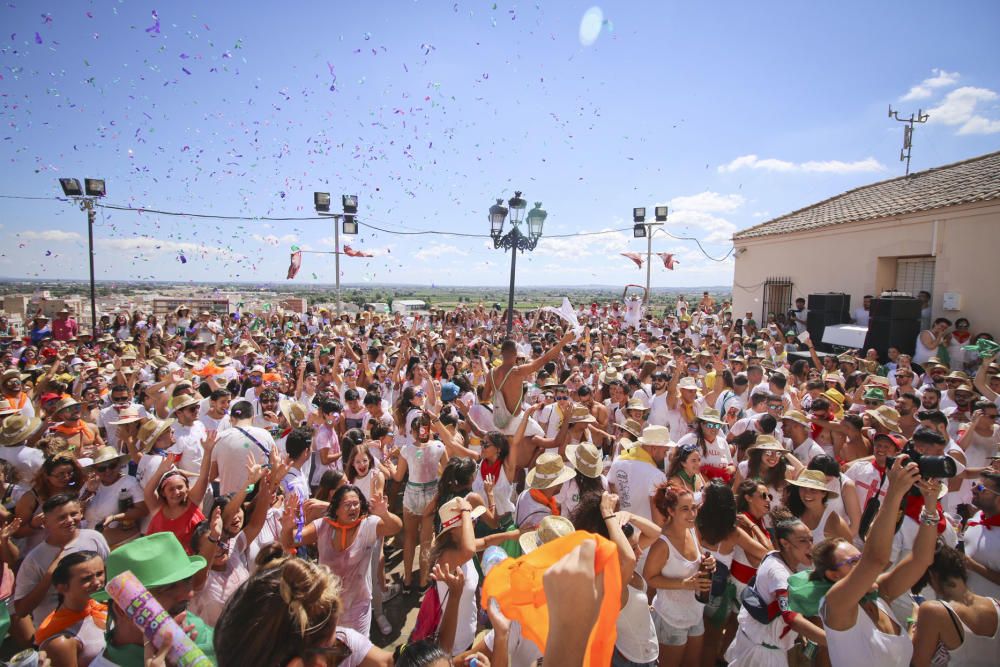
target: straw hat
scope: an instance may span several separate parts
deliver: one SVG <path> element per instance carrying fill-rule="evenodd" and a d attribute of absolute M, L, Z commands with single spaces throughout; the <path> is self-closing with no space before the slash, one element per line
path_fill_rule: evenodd
<path fill-rule="evenodd" d="M 883 405 L 873 410 L 866 410 L 865 414 L 869 416 L 881 425 L 887 430 L 893 432 L 900 432 L 899 423 L 900 415 L 895 409 L 886 405 Z"/>
<path fill-rule="evenodd" d="M 942 361 L 936 356 L 931 356 L 927 361 L 923 363 L 923 367 L 927 373 L 933 368 L 949 368 L 940 362 Z"/>
<path fill-rule="evenodd" d="M 782 421 L 788 420 L 799 424 L 806 427 L 811 427 L 811 422 L 803 412 L 795 410 L 790 410 L 783 413 L 781 417 Z"/>
<path fill-rule="evenodd" d="M 705 408 L 697 418 L 700 421 L 722 425 L 724 423 L 718 410 L 711 408 Z"/>
<path fill-rule="evenodd" d="M 756 439 L 755 444 L 747 449 L 748 453 L 755 450 L 774 451 L 785 453 L 788 451 L 777 439 L 770 435 L 758 435 Z"/>
<path fill-rule="evenodd" d="M 664 426 L 652 425 L 644 428 L 641 435 L 635 443 L 641 446 L 650 446 L 673 447 L 677 444 L 671 440 L 669 429 Z"/>
<path fill-rule="evenodd" d="M 641 436 L 642 425 L 636 420 L 628 417 L 623 424 L 619 425 L 620 428 L 636 437 Z"/>
<path fill-rule="evenodd" d="M 36 417 L 28 418 L 20 414 L 16 414 L 7 417 L 0 428 L 0 446 L 9 447 L 19 445 L 38 430 L 42 425 L 42 420 Z"/>
<path fill-rule="evenodd" d="M 237 348 L 234 354 L 237 356 L 243 356 L 251 353 L 255 353 L 256 351 L 252 344 L 246 341 L 242 341 Z"/>
<path fill-rule="evenodd" d="M 22 380 L 26 378 L 26 375 L 22 375 L 19 370 L 15 369 L 7 369 L 0 377 L 0 383 L 5 383 L 10 380 L 15 379 Z"/>
<path fill-rule="evenodd" d="M 963 392 L 969 393 L 974 394 L 975 392 L 972 386 L 966 381 L 954 388 L 954 393 Z"/>
<path fill-rule="evenodd" d="M 140 427 L 137 437 L 138 442 L 146 453 L 150 450 L 160 436 L 174 424 L 176 420 L 171 418 L 160 420 L 156 418 L 151 418 Z"/>
<path fill-rule="evenodd" d="M 460 525 L 462 513 L 460 506 L 462 498 L 456 497 L 448 501 L 441 506 L 438 511 L 438 515 L 441 525 L 439 535 L 447 531 Z M 488 510 L 485 506 L 481 505 L 472 509 L 470 513 L 472 520 L 475 520 Z"/>
<path fill-rule="evenodd" d="M 308 410 L 302 403 L 289 400 L 281 400 L 279 403 L 279 410 L 285 417 L 289 425 L 294 428 L 300 425 L 308 417 Z"/>
<path fill-rule="evenodd" d="M 565 517 L 549 515 L 543 518 L 539 524 L 536 530 L 526 532 L 519 536 L 518 540 L 523 552 L 526 554 L 547 543 L 576 531 L 572 522 Z"/>
<path fill-rule="evenodd" d="M 596 418 L 592 415 L 587 407 L 582 405 L 574 406 L 569 419 L 570 424 L 583 423 L 596 423 Z"/>
<path fill-rule="evenodd" d="M 104 446 L 98 449 L 93 459 L 86 467 L 92 467 L 110 462 L 115 462 L 120 463 L 129 456 L 126 454 L 120 454 L 114 447 L 108 446 Z"/>
<path fill-rule="evenodd" d="M 802 488 L 808 488 L 825 492 L 832 498 L 839 496 L 838 492 L 827 487 L 826 477 L 822 471 L 802 469 L 796 479 L 787 480 L 787 483 Z"/>
<path fill-rule="evenodd" d="M 575 470 L 565 465 L 562 457 L 555 453 L 546 452 L 540 455 L 536 461 L 536 465 L 526 474 L 526 485 L 533 489 L 542 490 L 563 484 L 575 476 Z"/>
<path fill-rule="evenodd" d="M 831 373 L 824 373 L 823 378 L 824 382 L 832 382 L 840 384 L 844 384 L 846 381 L 844 377 L 841 373 L 837 372 L 833 372 Z"/>
<path fill-rule="evenodd" d="M 175 399 L 168 414 L 172 417 L 179 411 L 192 405 L 199 405 L 200 401 L 188 395 L 181 395 Z"/>
<path fill-rule="evenodd" d="M 946 376 L 947 379 L 952 380 L 960 380 L 966 382 L 969 380 L 969 376 L 965 372 L 958 370 L 954 370 Z"/>
<path fill-rule="evenodd" d="M 890 384 L 888 378 L 883 376 L 877 375 L 871 375 L 867 378 L 866 383 L 868 385 L 873 385 L 877 387 L 889 388 Z"/>
<path fill-rule="evenodd" d="M 698 387 L 694 379 L 689 376 L 681 378 L 677 384 L 677 388 L 680 389 L 693 390 L 697 391 Z"/>
<path fill-rule="evenodd" d="M 133 423 L 141 419 L 138 406 L 134 405 L 130 405 L 118 412 L 118 419 L 107 423 L 118 426 Z"/>
<path fill-rule="evenodd" d="M 639 410 L 647 412 L 651 409 L 638 397 L 633 397 L 628 400 L 626 406 L 626 410 Z"/>
<path fill-rule="evenodd" d="M 599 478 L 603 471 L 603 460 L 601 454 L 592 443 L 583 443 L 576 445 L 568 445 L 566 448 L 566 457 L 573 468 L 587 477 L 596 479 Z"/>
<path fill-rule="evenodd" d="M 602 384 L 607 384 L 622 378 L 617 368 L 613 366 L 609 366 L 606 370 L 601 373 L 599 377 L 599 382 Z"/>
<path fill-rule="evenodd" d="M 213 356 L 212 361 L 213 364 L 218 367 L 223 367 L 228 366 L 232 364 L 232 359 L 225 354 L 226 353 L 220 351 Z"/>
<path fill-rule="evenodd" d="M 842 407 L 844 403 L 845 398 L 843 394 L 835 389 L 831 388 L 822 393 L 824 396 L 838 406 Z"/>
<path fill-rule="evenodd" d="M 20 411 L 14 407 L 8 400 L 4 398 L 0 398 L 0 418 L 8 416 L 14 414 L 16 414 Z"/>
<path fill-rule="evenodd" d="M 81 405 L 77 400 L 67 396 L 62 398 L 51 407 L 50 412 L 53 416 L 66 409 Z"/>

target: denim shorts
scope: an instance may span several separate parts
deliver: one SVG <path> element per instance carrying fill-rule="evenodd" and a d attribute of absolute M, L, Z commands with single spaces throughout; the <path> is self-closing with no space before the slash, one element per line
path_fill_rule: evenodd
<path fill-rule="evenodd" d="M 697 624 L 693 626 L 685 628 L 676 628 L 668 624 L 659 613 L 653 611 L 652 614 L 658 642 L 662 645 L 669 646 L 680 646 L 686 644 L 689 637 L 697 637 L 703 635 L 705 631 L 704 624 L 704 619 L 700 618 Z"/>

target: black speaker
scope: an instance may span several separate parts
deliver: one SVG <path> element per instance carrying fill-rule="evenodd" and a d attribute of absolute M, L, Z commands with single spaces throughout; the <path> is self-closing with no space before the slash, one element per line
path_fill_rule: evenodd
<path fill-rule="evenodd" d="M 894 319 L 872 316 L 869 323 L 868 332 L 865 342 L 865 350 L 872 348 L 877 350 L 880 360 L 884 361 L 888 360 L 888 347 L 896 347 L 902 353 L 913 355 L 915 348 L 915 344 L 921 329 L 920 319 Z"/>
<path fill-rule="evenodd" d="M 808 295 L 807 307 L 810 312 L 815 311 L 821 311 L 831 313 L 840 313 L 848 316 L 850 309 L 850 295 L 842 293 L 818 293 Z M 836 323 L 842 323 L 847 321 L 847 317 L 841 322 L 833 322 Z"/>
<path fill-rule="evenodd" d="M 880 297 L 872 300 L 870 308 L 870 317 L 898 320 L 919 320 L 921 316 L 921 303 L 919 299 L 908 297 Z"/>
<path fill-rule="evenodd" d="M 835 312 L 809 309 L 806 317 L 807 323 L 807 329 L 814 344 L 817 350 L 825 352 L 831 351 L 830 346 L 822 343 L 823 334 L 827 326 L 841 324 L 849 321 L 844 313 L 837 311 Z"/>

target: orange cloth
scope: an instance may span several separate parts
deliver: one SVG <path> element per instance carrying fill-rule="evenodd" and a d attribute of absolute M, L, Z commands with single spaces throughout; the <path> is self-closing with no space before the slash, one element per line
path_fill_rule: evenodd
<path fill-rule="evenodd" d="M 198 370 L 192 371 L 192 374 L 202 377 L 207 377 L 219 375 L 223 373 L 223 370 L 217 366 L 212 362 L 210 362 Z"/>
<path fill-rule="evenodd" d="M 553 517 L 554 516 L 560 516 L 560 511 L 558 503 L 555 499 L 547 496 L 541 491 L 536 489 L 530 489 L 529 491 L 530 497 L 538 503 L 548 507 Z"/>
<path fill-rule="evenodd" d="M 35 634 L 35 642 L 40 645 L 48 639 L 71 627 L 88 616 L 92 616 L 96 625 L 101 629 L 105 629 L 107 618 L 107 605 L 89 599 L 87 604 L 82 611 L 75 611 L 64 608 L 59 608 L 49 614 L 41 624 Z"/>
<path fill-rule="evenodd" d="M 345 524 L 340 523 L 328 518 L 323 519 L 331 526 L 340 530 L 340 546 L 342 552 L 347 549 L 347 541 L 348 531 L 356 527 L 360 524 L 364 517 L 361 517 L 355 521 Z"/>
<path fill-rule="evenodd" d="M 505 616 L 520 623 L 523 636 L 533 642 L 543 654 L 549 629 L 548 611 L 542 579 L 544 572 L 586 540 L 596 540 L 595 573 L 603 577 L 604 592 L 596 625 L 591 629 L 583 667 L 605 667 L 610 664 L 616 640 L 616 620 L 619 613 L 622 581 L 617 547 L 612 541 L 595 534 L 583 531 L 576 531 L 539 547 L 534 551 L 519 558 L 503 560 L 491 569 L 484 582 L 482 593 L 482 602 L 484 609 L 491 597 L 496 600 Z"/>
<path fill-rule="evenodd" d="M 24 392 L 20 392 L 15 396 L 5 395 L 12 408 L 16 410 L 20 410 L 25 407 L 28 401 L 28 395 Z"/>
<path fill-rule="evenodd" d="M 82 418 L 70 426 L 65 425 L 65 423 L 58 424 L 52 427 L 51 430 L 65 437 L 71 437 L 78 434 L 85 433 L 89 436 L 90 432 Z"/>

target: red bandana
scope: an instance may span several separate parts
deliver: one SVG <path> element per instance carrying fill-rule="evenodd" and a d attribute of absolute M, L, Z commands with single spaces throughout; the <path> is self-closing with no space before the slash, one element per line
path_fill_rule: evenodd
<path fill-rule="evenodd" d="M 924 501 L 922 496 L 915 496 L 911 495 L 906 498 L 905 514 L 919 524 L 921 522 L 920 515 L 924 507 Z M 937 532 L 939 535 L 943 533 L 946 526 L 946 522 L 941 505 L 937 502 L 936 508 L 939 518 L 937 525 Z"/>

